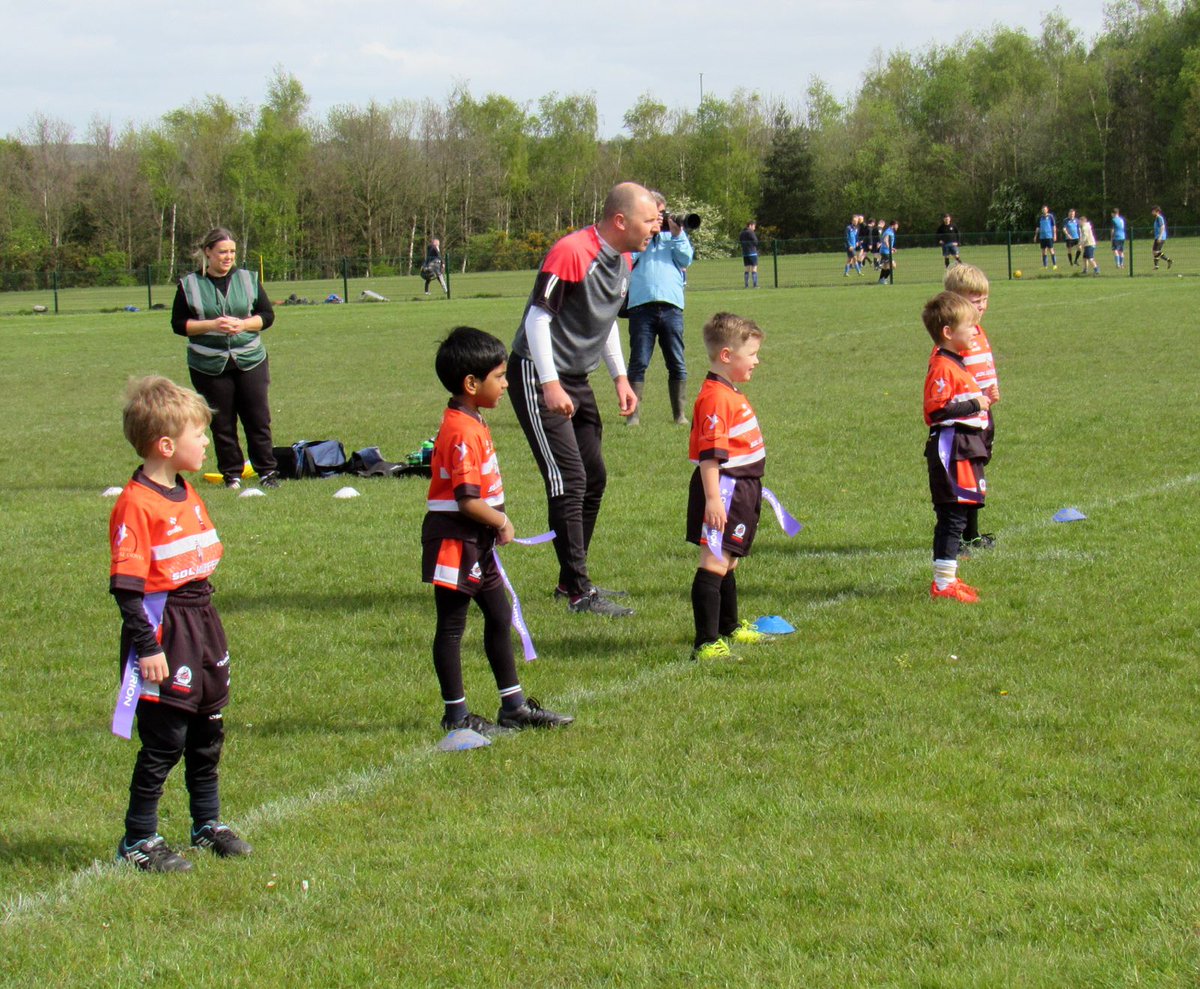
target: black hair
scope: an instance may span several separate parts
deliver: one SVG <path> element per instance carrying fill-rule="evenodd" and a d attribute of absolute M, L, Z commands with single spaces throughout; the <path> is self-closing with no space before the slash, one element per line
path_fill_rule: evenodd
<path fill-rule="evenodd" d="M 507 350 L 502 341 L 490 334 L 470 326 L 458 326 L 452 330 L 439 346 L 435 359 L 435 369 L 439 379 L 452 395 L 464 394 L 464 381 L 469 374 L 481 380 L 507 359 Z"/>

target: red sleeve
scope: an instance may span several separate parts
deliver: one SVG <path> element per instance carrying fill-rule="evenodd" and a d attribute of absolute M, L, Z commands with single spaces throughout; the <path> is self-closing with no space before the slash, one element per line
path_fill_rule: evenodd
<path fill-rule="evenodd" d="M 110 573 L 110 589 L 119 589 L 143 592 L 150 569 L 151 533 L 149 516 L 127 490 L 119 499 L 112 512 L 109 529 L 111 558 Z"/>

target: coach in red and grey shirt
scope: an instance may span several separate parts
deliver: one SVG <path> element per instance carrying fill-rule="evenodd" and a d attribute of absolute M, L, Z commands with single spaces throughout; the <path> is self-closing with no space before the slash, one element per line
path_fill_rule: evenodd
<path fill-rule="evenodd" d="M 601 448 L 601 419 L 588 376 L 604 362 L 615 384 L 620 415 L 629 416 L 638 404 L 626 375 L 617 317 L 627 295 L 631 266 L 630 252 L 643 250 L 660 227 L 659 209 L 650 192 L 636 183 L 620 183 L 608 193 L 599 223 L 563 237 L 552 246 L 541 266 L 513 344 L 509 372 L 511 401 L 543 476 L 547 492 L 549 523 L 556 533 L 555 545 L 560 567 L 557 595 L 567 597 L 571 609 L 621 617 L 633 613 L 594 586 L 588 574 L 587 554 L 607 480 Z"/>

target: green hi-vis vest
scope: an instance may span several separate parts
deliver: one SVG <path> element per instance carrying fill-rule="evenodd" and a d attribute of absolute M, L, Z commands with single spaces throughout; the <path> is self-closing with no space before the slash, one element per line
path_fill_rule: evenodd
<path fill-rule="evenodd" d="M 245 269 L 235 269 L 231 274 L 227 294 L 223 295 L 209 278 L 193 272 L 183 277 L 181 284 L 192 313 L 199 320 L 210 320 L 226 314 L 248 319 L 258 295 L 257 276 Z M 215 377 L 223 371 L 229 359 L 233 359 L 241 370 L 248 370 L 260 364 L 267 355 L 259 332 L 244 331 L 235 335 L 220 333 L 206 333 L 188 337 L 188 367 Z"/>

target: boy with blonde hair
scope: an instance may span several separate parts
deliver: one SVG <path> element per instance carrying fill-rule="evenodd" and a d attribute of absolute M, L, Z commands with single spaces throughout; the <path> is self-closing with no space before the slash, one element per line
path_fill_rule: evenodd
<path fill-rule="evenodd" d="M 764 334 L 754 321 L 724 312 L 715 314 L 703 327 L 703 337 L 710 361 L 710 369 L 694 403 L 688 456 L 696 466 L 690 482 L 686 527 L 686 541 L 700 545 L 700 556 L 691 591 L 695 630 L 692 660 L 735 659 L 728 644 L 752 644 L 765 641 L 767 637 L 739 619 L 735 572 L 741 559 L 749 554 L 761 511 L 765 448 L 756 415 L 738 386 L 749 381 L 759 361 L 758 354 Z"/>
<path fill-rule="evenodd" d="M 988 338 L 980 322 L 989 307 L 989 278 L 975 265 L 961 264 L 945 272 L 943 288 L 966 298 L 975 308 L 978 314 L 976 321 L 977 333 L 971 342 L 968 351 L 960 354 L 967 368 L 975 378 L 981 389 L 994 388 L 992 405 L 999 401 L 998 380 L 994 355 Z M 968 512 L 967 526 L 963 536 L 963 544 L 968 550 L 993 548 L 996 542 L 995 533 L 979 533 L 978 507 L 972 507 Z M 989 408 L 988 425 L 983 435 L 989 461 L 992 454 L 995 433 L 994 412 Z"/>
<path fill-rule="evenodd" d="M 122 614 L 121 648 L 122 680 L 112 727 L 115 734 L 131 737 L 135 712 L 140 747 L 132 777 L 124 836 L 117 846 L 117 858 L 149 872 L 187 872 L 193 864 L 169 847 L 157 831 L 157 809 L 168 773 L 183 758 L 192 820 L 191 843 L 225 857 L 248 855 L 252 848 L 219 820 L 218 765 L 224 742 L 222 711 L 229 699 L 229 655 L 224 629 L 211 600 L 213 589 L 208 580 L 222 558 L 222 545 L 201 498 L 179 472 L 200 470 L 204 461 L 212 412 L 201 396 L 160 376 L 131 381 L 123 414 L 124 435 L 144 461 L 118 498 L 110 517 L 110 589 Z"/>
<path fill-rule="evenodd" d="M 983 471 L 988 457 L 982 434 L 988 427 L 988 409 L 995 394 L 995 385 L 984 391 L 967 368 L 962 356 L 978 333 L 976 308 L 965 297 L 944 291 L 926 303 L 921 317 L 936 347 L 929 362 L 924 391 L 924 417 L 929 433 L 925 449 L 932 502 L 937 519 L 934 530 L 932 598 L 944 598 L 965 603 L 977 603 L 978 591 L 957 578 L 957 560 L 970 509 L 983 506 L 987 487 Z"/>

